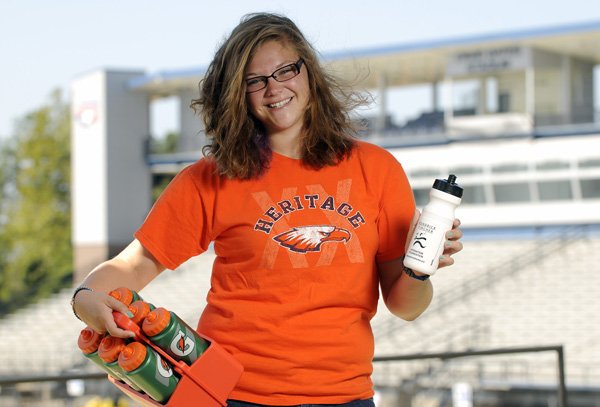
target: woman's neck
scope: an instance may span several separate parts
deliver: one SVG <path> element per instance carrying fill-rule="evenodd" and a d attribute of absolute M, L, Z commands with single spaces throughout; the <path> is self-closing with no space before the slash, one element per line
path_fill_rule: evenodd
<path fill-rule="evenodd" d="M 297 159 L 301 158 L 300 134 L 278 133 L 269 136 L 269 145 L 272 151 L 277 153 L 288 157 Z"/>

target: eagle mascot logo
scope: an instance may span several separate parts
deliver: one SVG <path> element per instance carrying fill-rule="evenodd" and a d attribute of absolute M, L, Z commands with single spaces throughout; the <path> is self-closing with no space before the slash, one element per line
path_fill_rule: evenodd
<path fill-rule="evenodd" d="M 272 238 L 281 245 L 292 251 L 302 253 L 320 251 L 321 245 L 327 242 L 346 242 L 350 240 L 351 234 L 345 229 L 329 225 L 314 225 L 308 226 L 295 227 Z"/>

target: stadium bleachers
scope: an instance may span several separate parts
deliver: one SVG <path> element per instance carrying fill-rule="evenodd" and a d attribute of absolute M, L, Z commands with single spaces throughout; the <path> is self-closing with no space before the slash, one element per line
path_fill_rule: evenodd
<path fill-rule="evenodd" d="M 50 298 L 8 316 L 0 321 L 0 354 L 3 362 L 0 366 L 0 377 L 5 376 L 56 373 L 76 367 L 88 370 L 97 368 L 83 357 L 77 346 L 78 334 L 86 326 L 74 317 L 69 305 L 72 290 L 68 289 Z M 141 292 L 145 300 L 174 311 L 194 327 L 203 306 L 210 283 L 210 272 L 214 255 L 207 253 L 188 262 L 175 271 L 166 271 Z M 195 304 L 195 307 L 188 307 L 187 304 Z"/>
<path fill-rule="evenodd" d="M 415 322 L 404 322 L 380 311 L 373 322 L 376 338 L 376 355 L 386 355 L 523 347 L 563 345 L 565 349 L 568 385 L 599 386 L 600 374 L 594 370 L 600 356 L 598 342 L 600 331 L 598 312 L 600 306 L 600 274 L 592 256 L 600 249 L 600 239 L 581 235 L 563 240 L 468 241 L 464 251 L 456 255 L 457 266 L 441 271 L 433 279 L 436 294 L 430 308 Z M 467 358 L 443 363 L 436 361 L 411 362 L 412 370 L 398 364 L 396 372 L 389 366 L 376 366 L 374 377 L 376 383 L 397 384 L 402 380 L 412 380 L 417 372 L 430 370 L 435 365 L 440 380 L 447 386 L 457 379 L 455 374 L 442 375 L 450 367 L 473 373 L 470 377 L 478 386 L 483 381 L 493 382 L 518 380 L 522 383 L 557 384 L 556 354 L 548 353 L 471 359 Z M 490 270 L 510 276 L 491 279 L 488 285 L 471 292 L 463 286 Z M 528 257 L 532 253 L 546 253 L 512 272 L 511 263 L 523 256 Z M 456 297 L 460 292 L 465 293 L 463 298 L 439 307 L 445 296 Z M 545 247 L 553 248 L 549 253 Z M 504 268 L 497 267 L 504 262 Z"/>
<path fill-rule="evenodd" d="M 600 252 L 600 238 L 580 228 L 564 238 L 468 240 L 468 230 L 465 237 L 465 250 L 455 256 L 457 265 L 440 271 L 433 278 L 435 296 L 430 308 L 416 321 L 406 322 L 393 317 L 381 302 L 373 324 L 376 340 L 376 356 L 534 346 L 565 345 L 567 381 L 569 385 L 600 387 L 600 375 L 596 368 L 600 362 L 600 274 L 594 254 Z M 82 356 L 76 345 L 78 335 L 84 324 L 74 318 L 68 304 L 71 290 L 66 290 L 46 300 L 19 311 L 0 320 L 0 377 L 23 375 L 58 373 L 75 369 L 92 372 L 97 368 Z M 506 383 L 557 384 L 556 357 L 553 353 L 470 358 L 448 361 L 432 360 L 376 364 L 373 378 L 377 385 L 386 386 L 415 380 L 431 386 L 450 386 L 455 380 L 470 381 L 476 386 L 488 383 Z M 214 253 L 206 253 L 191 260 L 174 271 L 166 271 L 141 292 L 145 300 L 174 311 L 192 326 L 196 324 L 210 286 L 210 274 Z"/>

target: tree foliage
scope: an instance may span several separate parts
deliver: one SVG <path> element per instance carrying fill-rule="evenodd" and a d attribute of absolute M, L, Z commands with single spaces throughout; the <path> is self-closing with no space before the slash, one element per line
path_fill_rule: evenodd
<path fill-rule="evenodd" d="M 151 143 L 151 153 L 156 154 L 162 154 L 173 153 L 177 152 L 177 147 L 179 140 L 179 133 L 172 131 L 166 134 L 163 138 L 152 138 Z"/>
<path fill-rule="evenodd" d="M 63 101 L 61 92 L 55 91 L 46 105 L 25 115 L 18 123 L 13 137 L 6 142 L 0 152 L 0 191 L 2 199 L 0 206 L 0 313 L 3 314 L 50 294 L 70 284 L 73 269 L 72 260 L 70 213 L 70 118 L 68 104 Z"/>

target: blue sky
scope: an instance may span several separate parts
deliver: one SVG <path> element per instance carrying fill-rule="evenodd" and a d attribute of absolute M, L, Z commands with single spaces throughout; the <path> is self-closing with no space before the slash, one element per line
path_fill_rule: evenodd
<path fill-rule="evenodd" d="M 43 104 L 53 89 L 60 88 L 68 95 L 68 84 L 75 76 L 102 67 L 133 69 L 143 69 L 150 73 L 154 71 L 207 66 L 217 45 L 246 12 L 272 11 L 286 14 L 294 20 L 318 49 L 325 52 L 423 41 L 600 20 L 600 7 L 595 0 L 507 0 L 492 2 L 478 0 L 428 1 L 381 0 L 283 1 L 223 0 L 215 2 L 172 0 L 168 1 L 138 0 L 57 0 L 51 1 L 17 0 L 2 0 L 0 6 L 0 138 L 12 134 L 15 119 Z M 167 121 L 155 126 L 167 128 L 172 124 Z"/>

